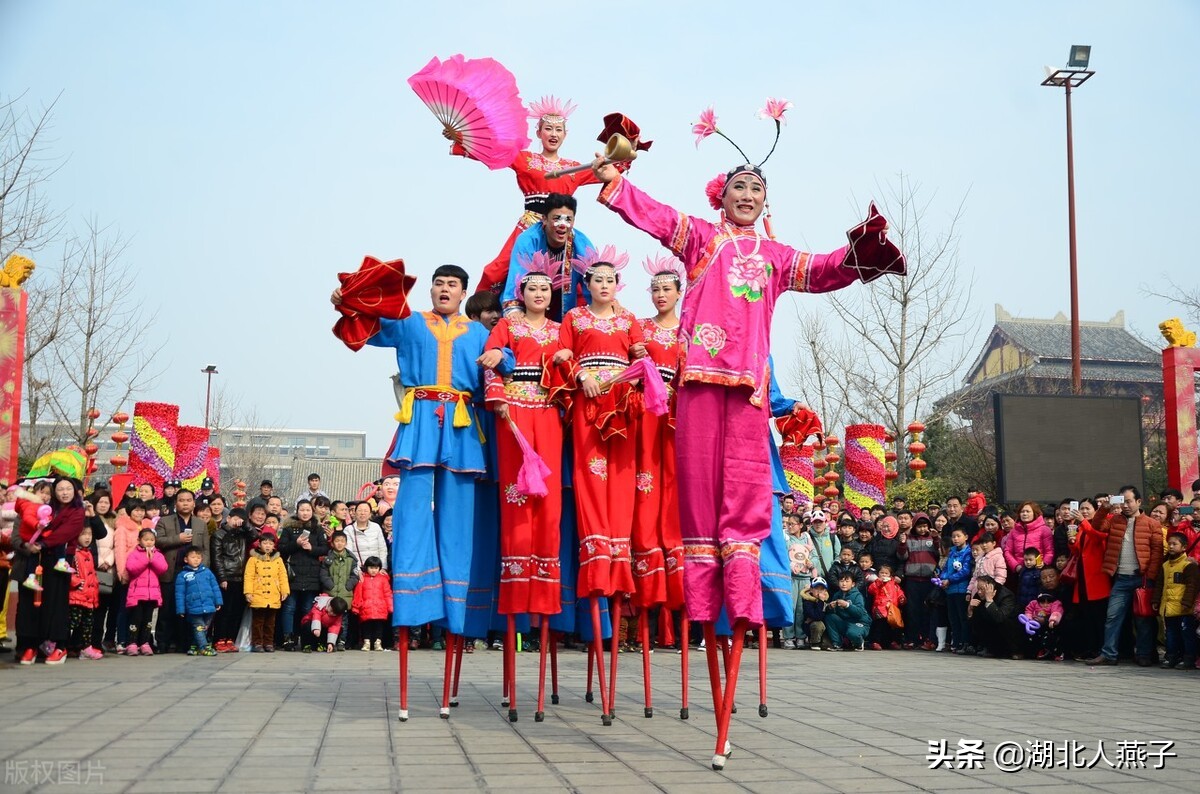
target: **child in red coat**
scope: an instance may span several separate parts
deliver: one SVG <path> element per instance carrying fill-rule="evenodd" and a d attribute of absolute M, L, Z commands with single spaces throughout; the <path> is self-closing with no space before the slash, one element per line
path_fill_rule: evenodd
<path fill-rule="evenodd" d="M 93 643 L 94 612 L 99 606 L 99 583 L 90 547 L 93 535 L 91 527 L 85 524 L 76 541 L 78 546 L 75 552 L 75 562 L 69 595 L 70 653 L 82 659 L 95 660 L 102 658 L 103 654 Z"/>
<path fill-rule="evenodd" d="M 344 617 L 348 606 L 342 597 L 332 597 L 327 594 L 321 594 L 315 599 L 312 607 L 302 620 L 302 624 L 307 624 L 319 644 L 323 632 L 326 636 L 326 651 L 333 654 L 338 643 Z M 313 648 L 306 642 L 301 651 L 309 654 Z"/>
<path fill-rule="evenodd" d="M 907 599 L 899 584 L 893 579 L 893 570 L 889 564 L 880 565 L 877 580 L 868 586 L 868 593 L 871 598 L 871 611 L 872 621 L 869 635 L 870 649 L 879 650 L 886 646 L 896 650 L 900 648 L 901 631 L 903 628 L 902 609 Z M 900 625 L 893 625 L 888 616 L 894 607 L 893 620 Z"/>
<path fill-rule="evenodd" d="M 384 651 L 382 640 L 389 619 L 393 610 L 393 596 L 388 576 L 383 571 L 383 565 L 380 557 L 370 556 L 364 562 L 365 573 L 354 591 L 351 610 L 358 619 L 363 640 L 362 651 Z"/>

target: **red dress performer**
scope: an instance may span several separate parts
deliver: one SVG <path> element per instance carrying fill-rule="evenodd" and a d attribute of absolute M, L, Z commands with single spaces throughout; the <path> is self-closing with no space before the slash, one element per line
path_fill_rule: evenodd
<path fill-rule="evenodd" d="M 653 717 L 650 668 L 650 610 L 661 607 L 659 630 L 669 632 L 674 624 L 673 612 L 683 607 L 683 554 L 675 471 L 674 389 L 668 385 L 671 409 L 662 417 L 646 411 L 641 417 L 636 433 L 636 483 L 632 544 L 635 591 L 633 601 L 639 613 L 639 636 L 642 651 L 645 717 Z M 673 384 L 680 365 L 682 347 L 678 342 L 679 321 L 676 310 L 685 278 L 683 268 L 674 257 L 660 256 L 646 259 L 642 266 L 651 277 L 650 294 L 658 314 L 639 320 L 648 355 L 666 384 Z M 685 614 L 681 624 L 683 648 L 687 646 L 687 618 Z"/>
<path fill-rule="evenodd" d="M 711 205 L 723 211 L 719 224 L 687 215 L 649 198 L 598 156 L 593 165 L 596 176 L 607 183 L 598 198 L 630 224 L 649 233 L 679 258 L 687 269 L 688 289 L 681 320 L 681 336 L 690 341 L 680 377 L 678 400 L 677 469 L 679 480 L 688 483 L 688 498 L 680 502 L 685 561 L 685 594 L 690 617 L 704 624 L 709 673 L 717 719 L 717 738 L 712 767 L 723 770 L 731 746 L 728 735 L 745 634 L 762 623 L 760 544 L 769 535 L 774 502 L 766 409 L 769 375 L 769 333 L 775 303 L 785 291 L 827 292 L 889 273 L 905 274 L 904 257 L 886 238 L 886 221 L 872 205 L 866 221 L 848 232 L 849 245 L 828 254 L 815 255 L 775 242 L 768 224 L 765 239 L 755 226 L 767 203 L 766 179 L 757 165 L 745 162 L 708 183 Z M 714 625 L 723 607 L 733 625 L 733 642 L 724 687 L 721 682 Z M 700 139 L 719 131 L 711 108 L 692 129 Z M 786 100 L 769 100 L 761 115 L 775 119 L 777 142 Z"/>
<path fill-rule="evenodd" d="M 599 183 L 590 169 L 559 175 L 557 171 L 577 167 L 581 163 L 560 156 L 559 151 L 567 135 L 567 121 L 577 105 L 553 96 L 546 96 L 529 104 L 529 118 L 537 121 L 536 135 L 542 146 L 541 152 L 520 151 L 507 166 L 515 172 L 518 187 L 524 196 L 524 211 L 496 257 L 485 266 L 476 291 L 492 291 L 499 294 L 506 284 L 512 251 L 517 237 L 523 232 L 543 220 L 545 212 L 544 203 L 550 193 L 573 195 L 578 188 Z M 598 139 L 604 142 L 612 132 L 622 132 L 641 150 L 649 149 L 651 142 L 638 142 L 638 127 L 619 113 L 604 117 L 605 127 Z M 473 158 L 471 152 L 448 131 L 444 135 L 453 141 L 450 154 Z M 628 168 L 628 163 L 621 163 L 621 169 Z"/>
<path fill-rule="evenodd" d="M 635 419 L 641 408 L 640 395 L 629 382 L 616 382 L 633 359 L 645 356 L 641 327 L 633 314 L 614 305 L 620 272 L 628 262 L 627 254 L 618 254 L 612 246 L 605 246 L 573 262 L 574 269 L 582 271 L 592 299 L 591 305 L 574 308 L 564 316 L 561 331 L 562 350 L 554 356 L 556 362 L 574 361 L 573 378 L 577 385 L 572 410 L 575 496 L 580 539 L 577 595 L 590 598 L 593 629 L 593 649 L 598 669 L 603 725 L 612 724 L 612 702 L 605 688 L 599 598 L 634 592 L 630 551 L 635 483 Z M 612 671 L 615 675 L 617 631 L 612 632 Z"/>
<path fill-rule="evenodd" d="M 545 675 L 547 654 L 552 643 L 547 616 L 561 612 L 560 549 L 560 520 L 562 504 L 561 472 L 563 425 L 558 406 L 552 401 L 546 374 L 554 355 L 561 349 L 560 325 L 546 316 L 560 268 L 547 254 L 540 252 L 522 265 L 527 269 L 518 286 L 525 312 L 501 319 L 491 332 L 481 364 L 499 364 L 502 349 L 510 350 L 515 360 L 512 373 L 502 379 L 488 369 L 485 398 L 496 415 L 501 503 L 499 614 L 508 616 L 505 647 L 509 719 L 515 721 L 517 715 L 515 678 L 516 614 L 540 615 L 539 686 L 535 722 L 544 720 Z"/>

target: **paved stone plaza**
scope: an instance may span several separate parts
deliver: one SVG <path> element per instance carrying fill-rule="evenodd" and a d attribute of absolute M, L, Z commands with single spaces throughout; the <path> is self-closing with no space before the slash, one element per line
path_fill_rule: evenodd
<path fill-rule="evenodd" d="M 1107 792 L 1196 791 L 1200 786 L 1200 746 L 1195 725 L 1200 699 L 1200 673 L 950 657 L 920 652 L 823 653 L 771 650 L 770 716 L 757 716 L 757 679 L 749 651 L 732 733 L 735 750 L 723 774 L 709 769 L 715 728 L 700 655 L 694 655 L 691 720 L 678 719 L 679 655 L 661 650 L 653 655 L 655 717 L 642 717 L 640 656 L 622 655 L 616 723 L 602 728 L 597 705 L 583 702 L 585 655 L 575 650 L 560 654 L 562 704 L 550 707 L 544 724 L 533 721 L 536 654 L 521 654 L 520 722 L 510 725 L 500 706 L 501 653 L 481 651 L 464 658 L 461 703 L 448 722 L 437 718 L 442 653 L 413 653 L 409 722 L 397 722 L 397 654 L 350 652 L 334 655 L 240 654 L 209 658 L 168 657 L 111 659 L 24 668 L 5 662 L 0 670 L 0 757 L 4 762 L 3 791 L 159 792 L 380 791 L 543 789 L 585 792 L 644 791 L 751 791 L 760 792 L 1016 790 L 1050 794 L 1088 789 Z M 930 741 L 945 740 L 948 763 L 970 765 L 971 750 L 958 751 L 959 740 L 982 740 L 982 769 L 929 769 Z M 998 770 L 992 751 L 1006 741 L 1005 752 L 1027 751 L 1026 768 L 1011 774 Z M 1163 742 L 1174 742 L 1160 769 L 1152 769 Z M 1037 742 L 1053 742 L 1050 760 L 1038 757 Z M 1132 764 L 1149 749 L 1146 768 L 1115 768 Z M 1091 766 L 1103 739 L 1104 757 Z M 1071 741 L 1083 749 L 1067 754 Z"/>

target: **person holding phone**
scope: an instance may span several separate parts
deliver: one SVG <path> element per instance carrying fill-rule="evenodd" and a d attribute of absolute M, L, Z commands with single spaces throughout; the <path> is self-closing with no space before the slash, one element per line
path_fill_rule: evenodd
<path fill-rule="evenodd" d="M 290 594 L 283 602 L 280 618 L 282 625 L 283 641 L 282 646 L 285 651 L 296 651 L 299 645 L 311 645 L 310 633 L 296 627 L 296 615 L 307 615 L 321 589 L 320 573 L 321 559 L 328 551 L 324 533 L 317 522 L 311 502 L 303 498 L 297 505 L 295 516 L 286 522 L 280 532 L 279 545 L 289 573 Z M 302 638 L 298 644 L 297 636 Z"/>

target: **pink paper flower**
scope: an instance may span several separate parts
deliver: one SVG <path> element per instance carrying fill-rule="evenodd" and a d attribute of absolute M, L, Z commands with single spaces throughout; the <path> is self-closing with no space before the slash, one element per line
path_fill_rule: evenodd
<path fill-rule="evenodd" d="M 699 120 L 693 124 L 692 131 L 696 136 L 696 147 L 705 138 L 718 131 L 716 124 L 717 119 L 714 108 L 711 106 L 701 112 Z"/>
<path fill-rule="evenodd" d="M 793 107 L 793 103 L 783 98 L 772 98 L 768 97 L 765 106 L 757 112 L 757 117 L 761 119 L 771 118 L 777 122 L 787 123 L 784 117 L 785 112 Z"/>
<path fill-rule="evenodd" d="M 705 190 L 710 206 L 715 210 L 720 210 L 723 205 L 723 195 L 727 177 L 726 173 L 721 173 L 707 183 Z"/>

